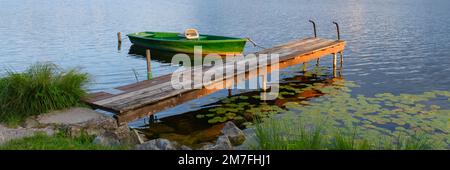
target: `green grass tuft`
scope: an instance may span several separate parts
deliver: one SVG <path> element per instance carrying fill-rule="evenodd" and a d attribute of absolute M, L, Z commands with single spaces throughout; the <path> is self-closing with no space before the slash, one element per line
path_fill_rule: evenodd
<path fill-rule="evenodd" d="M 338 128 L 330 126 L 326 126 L 326 121 L 321 121 L 305 123 L 301 120 L 288 116 L 287 117 L 278 119 L 267 119 L 263 122 L 259 122 L 255 126 L 256 139 L 257 143 L 252 149 L 271 150 L 422 150 L 435 149 L 435 145 L 431 138 L 424 134 L 418 134 L 410 136 L 405 136 L 400 133 L 393 135 L 387 135 L 376 141 L 366 139 L 362 137 L 359 134 L 356 128 L 350 130 L 347 128 Z"/>
<path fill-rule="evenodd" d="M 78 105 L 80 104 L 80 99 L 86 95 L 86 91 L 83 87 L 88 81 L 88 75 L 84 73 L 80 73 L 74 69 L 67 71 L 60 70 L 56 65 L 49 63 L 38 63 L 31 66 L 25 71 L 20 73 L 9 71 L 6 76 L 0 79 L 0 122 L 11 124 L 19 123 L 29 116 L 46 113 L 52 110 L 56 110 Z"/>
<path fill-rule="evenodd" d="M 308 126 L 301 121 L 297 122 L 290 121 L 286 119 L 265 119 L 264 123 L 263 121 L 256 124 L 255 132 L 257 137 L 258 145 L 254 149 L 286 150 L 290 150 L 297 149 L 306 150 L 315 149 L 313 150 L 323 149 L 324 140 L 324 136 L 322 135 L 323 127 L 321 126 Z"/>

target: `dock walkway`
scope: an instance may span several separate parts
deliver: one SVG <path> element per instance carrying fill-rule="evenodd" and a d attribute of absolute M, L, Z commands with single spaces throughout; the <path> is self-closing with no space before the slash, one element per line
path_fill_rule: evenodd
<path fill-rule="evenodd" d="M 119 122 L 125 122 L 134 120 L 141 117 L 151 115 L 163 110 L 212 93 L 221 89 L 210 89 L 206 88 L 200 89 L 176 89 L 171 86 L 171 82 L 172 74 L 162 76 L 123 86 L 117 87 L 111 90 L 94 93 L 89 95 L 84 101 L 92 107 L 108 111 L 115 113 Z M 279 54 L 278 69 L 282 69 L 291 66 L 303 63 L 329 55 L 333 55 L 333 67 L 335 71 L 337 54 L 341 52 L 341 65 L 342 63 L 342 51 L 344 50 L 346 42 L 342 40 L 334 40 L 318 38 L 305 38 L 296 40 L 254 53 L 257 57 L 260 54 Z M 211 80 L 210 85 L 219 82 L 239 82 L 235 78 L 239 72 L 235 72 L 230 76 L 219 76 Z M 244 73 L 246 77 L 250 77 L 249 73 L 256 67 L 246 67 Z M 223 64 L 223 67 L 234 65 L 240 61 L 232 61 Z M 265 73 L 258 72 L 257 74 L 268 74 L 274 69 L 264 69 L 268 71 Z M 270 68 L 270 62 L 266 66 Z"/>

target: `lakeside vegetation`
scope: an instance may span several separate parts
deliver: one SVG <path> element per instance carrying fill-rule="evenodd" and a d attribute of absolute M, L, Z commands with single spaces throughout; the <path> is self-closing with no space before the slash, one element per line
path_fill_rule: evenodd
<path fill-rule="evenodd" d="M 252 146 L 253 149 L 272 150 L 425 150 L 436 149 L 437 145 L 427 134 L 419 133 L 409 136 L 405 134 L 399 133 L 392 135 L 379 136 L 379 138 L 375 140 L 365 138 L 362 131 L 358 131 L 358 128 L 344 129 L 346 128 L 334 128 L 330 126 L 327 126 L 326 121 L 307 124 L 303 121 L 291 116 L 290 116 L 279 119 L 271 119 L 257 124 L 255 128 L 256 138 L 257 144 Z"/>
<path fill-rule="evenodd" d="M 83 87 L 88 81 L 88 75 L 73 69 L 66 71 L 59 68 L 54 64 L 50 63 L 36 63 L 23 72 L 8 71 L 6 75 L 0 79 L 0 122 L 5 124 L 14 125 L 24 121 L 27 117 L 44 113 L 54 110 L 62 109 L 74 106 L 80 105 L 80 99 L 86 95 L 86 91 Z"/>
<path fill-rule="evenodd" d="M 0 150 L 123 150 L 131 148 L 126 145 L 110 146 L 106 146 L 95 144 L 93 142 L 94 136 L 85 135 L 85 134 L 75 137 L 71 137 L 65 134 L 65 133 L 61 131 L 51 136 L 43 133 L 37 133 L 32 136 L 19 139 L 15 139 L 7 142 L 1 145 L 0 146 Z"/>
<path fill-rule="evenodd" d="M 356 83 L 335 79 L 332 86 L 326 86 L 322 83 L 315 83 L 299 91 L 312 90 L 326 94 L 321 97 L 299 102 L 289 101 L 278 107 L 284 110 L 276 116 L 271 118 L 263 118 L 262 122 L 254 125 L 258 142 L 257 149 L 372 149 L 398 149 L 402 150 L 407 149 L 419 150 L 426 149 L 450 149 L 450 143 L 449 127 L 450 113 L 449 104 L 450 100 L 450 92 L 437 90 L 416 94 L 402 94 L 396 95 L 389 93 L 382 93 L 376 94 L 372 97 L 367 97 L 363 95 L 350 95 L 351 87 L 357 88 Z"/>

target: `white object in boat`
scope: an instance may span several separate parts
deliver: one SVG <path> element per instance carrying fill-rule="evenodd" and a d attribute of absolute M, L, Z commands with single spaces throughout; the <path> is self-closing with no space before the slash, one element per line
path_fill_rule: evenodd
<path fill-rule="evenodd" d="M 185 37 L 185 38 L 190 40 L 193 39 L 197 39 L 199 38 L 199 34 L 197 30 L 192 28 L 188 28 L 190 29 L 186 29 L 184 33 Z"/>

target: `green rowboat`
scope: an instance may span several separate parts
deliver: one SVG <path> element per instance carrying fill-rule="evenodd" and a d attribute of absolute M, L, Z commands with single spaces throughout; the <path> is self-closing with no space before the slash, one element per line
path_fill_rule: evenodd
<path fill-rule="evenodd" d="M 163 32 L 140 32 L 127 35 L 133 44 L 147 48 L 174 52 L 187 53 L 194 53 L 194 46 L 202 46 L 202 54 L 208 54 L 215 53 L 220 55 L 235 54 L 241 54 L 243 50 L 246 43 L 247 39 L 243 38 L 238 38 L 221 36 L 207 35 L 200 34 L 194 39 L 189 39 L 179 33 Z"/>

